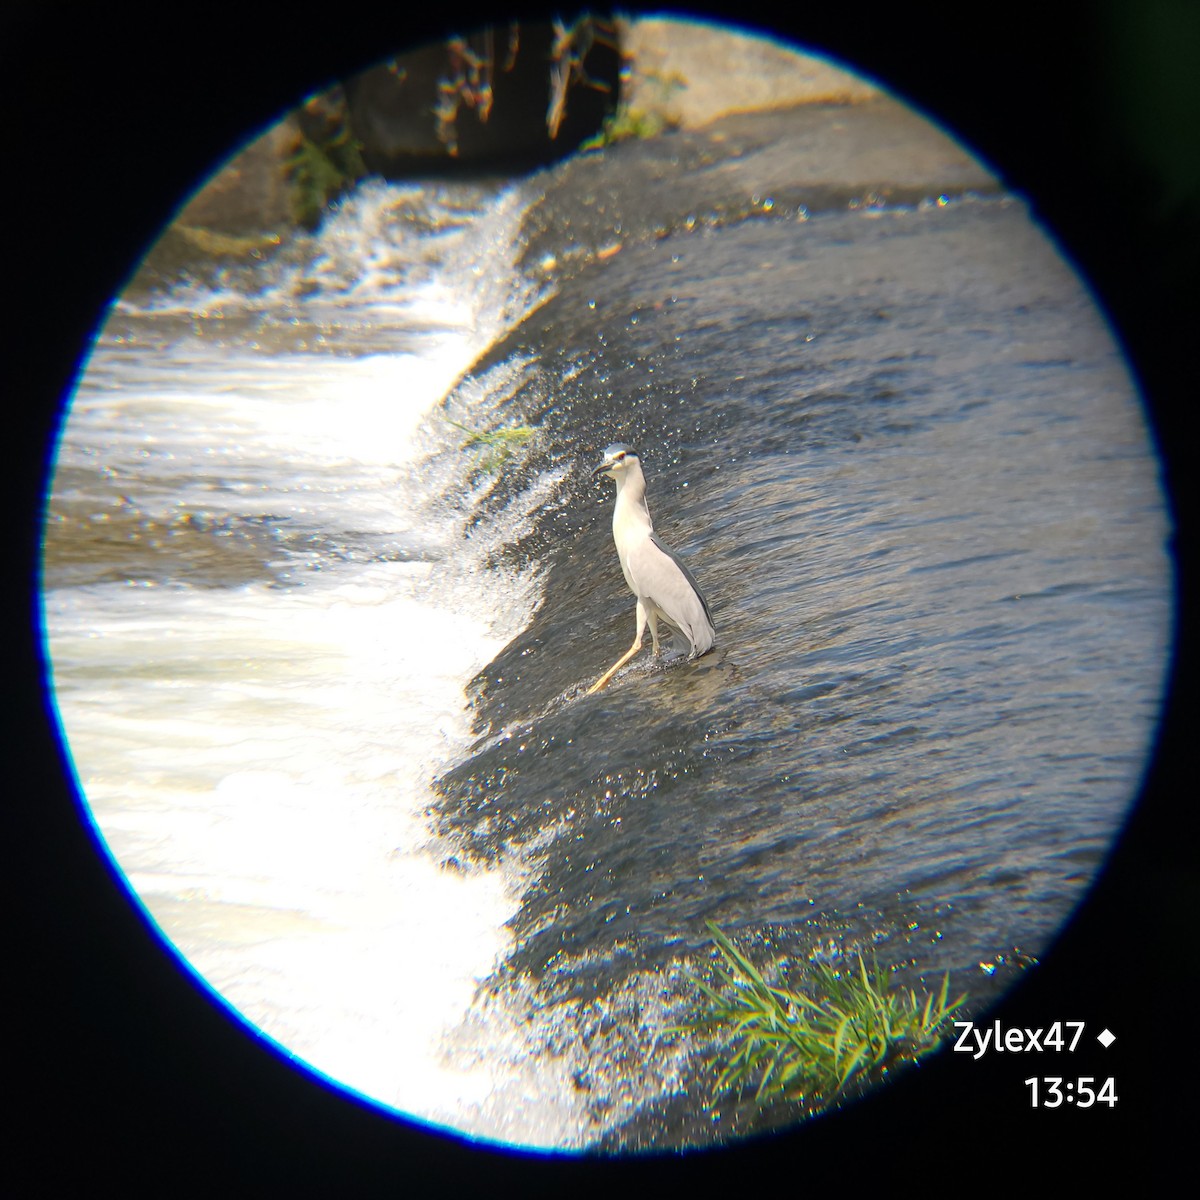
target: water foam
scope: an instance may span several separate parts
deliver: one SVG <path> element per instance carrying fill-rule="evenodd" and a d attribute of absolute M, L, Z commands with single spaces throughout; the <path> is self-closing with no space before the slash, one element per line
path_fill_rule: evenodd
<path fill-rule="evenodd" d="M 492 1057 L 452 1060 L 446 1038 L 469 1017 L 478 986 L 507 952 L 521 883 L 504 872 L 461 863 L 427 825 L 432 776 L 466 752 L 470 739 L 462 688 L 523 625 L 537 602 L 537 582 L 490 566 L 488 547 L 517 535 L 560 480 L 544 475 L 473 539 L 464 537 L 465 507 L 445 501 L 466 483 L 469 461 L 431 480 L 424 470 L 431 411 L 484 348 L 538 299 L 513 272 L 524 200 L 514 191 L 495 194 L 473 217 L 462 207 L 441 231 L 394 236 L 413 193 L 377 187 L 342 212 L 308 264 L 286 263 L 256 292 L 195 294 L 120 308 L 88 367 L 63 431 L 58 463 L 89 473 L 90 487 L 148 514 L 167 509 L 273 515 L 339 536 L 347 529 L 367 537 L 283 588 L 265 580 L 232 589 L 115 583 L 55 589 L 44 596 L 45 624 L 61 724 L 95 827 L 153 920 L 203 980 L 262 1034 L 337 1083 L 412 1115 L 487 1137 L 498 1094 L 531 1086 L 519 1024 L 504 1025 Z M 230 337 L 226 312 L 235 301 L 292 324 L 300 277 L 323 282 L 302 305 L 311 324 L 335 314 L 359 349 L 353 356 L 263 350 Z M 414 561 L 391 561 L 371 549 L 399 529 L 420 529 L 432 552 Z M 569 1143 L 579 1119 L 567 1102 L 535 1120 L 543 1145 Z M 205 314 L 191 335 L 157 340 L 146 332 L 181 308 Z M 398 313 L 426 329 L 418 349 L 382 350 Z M 499 375 L 478 397 L 486 412 L 506 382 Z M 558 1080 L 541 1093 L 570 1095 Z"/>

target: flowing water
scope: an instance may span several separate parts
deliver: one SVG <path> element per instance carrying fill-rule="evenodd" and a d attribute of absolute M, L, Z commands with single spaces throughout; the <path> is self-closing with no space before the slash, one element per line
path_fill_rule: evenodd
<path fill-rule="evenodd" d="M 727 120 L 708 132 L 616 146 L 519 181 L 363 186 L 323 226 L 262 263 L 155 290 L 134 282 L 102 328 L 64 422 L 47 516 L 43 606 L 54 693 L 90 820 L 150 917 L 204 983 L 286 1053 L 380 1104 L 475 1137 L 553 1149 L 666 1147 L 728 1138 L 796 1115 L 709 1096 L 708 1045 L 671 1031 L 690 1011 L 713 920 L 763 961 L 845 957 L 870 946 L 901 983 L 935 986 L 944 971 L 981 1006 L 1039 954 L 1082 898 L 1139 787 L 1161 701 L 1172 623 L 1168 522 L 1149 433 L 1120 350 L 1083 287 L 1023 205 L 979 174 L 972 189 L 901 175 L 884 191 L 812 182 L 815 164 L 796 123 L 840 118 L 816 111 Z M 655 525 L 701 580 L 715 615 L 717 651 L 696 662 L 644 653 L 595 697 L 584 692 L 629 643 L 635 619 L 608 530 L 613 496 L 589 471 L 611 441 L 632 442 L 643 456 Z M 463 430 L 518 432 L 485 444 Z"/>

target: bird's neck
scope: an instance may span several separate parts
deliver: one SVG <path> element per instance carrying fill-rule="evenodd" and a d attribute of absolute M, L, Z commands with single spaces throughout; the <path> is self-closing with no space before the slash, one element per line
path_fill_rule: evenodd
<path fill-rule="evenodd" d="M 641 525 L 648 532 L 652 530 L 653 526 L 645 499 L 645 480 L 640 474 L 618 477 L 613 522 L 614 528 Z"/>

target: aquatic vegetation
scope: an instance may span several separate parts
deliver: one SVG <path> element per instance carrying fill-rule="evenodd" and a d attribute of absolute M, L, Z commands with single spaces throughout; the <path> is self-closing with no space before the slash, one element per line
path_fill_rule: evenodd
<path fill-rule="evenodd" d="M 285 171 L 290 185 L 292 214 L 297 224 L 309 230 L 316 229 L 328 204 L 350 189 L 368 173 L 361 154 L 362 146 L 353 133 L 343 100 L 339 95 L 333 98 L 311 97 L 303 107 L 300 135 L 292 153 L 285 163 Z"/>
<path fill-rule="evenodd" d="M 644 73 L 644 86 L 652 96 L 648 107 L 634 106 L 622 99 L 615 111 L 605 119 L 600 132 L 580 145 L 580 151 L 593 151 L 626 140 L 651 138 L 678 126 L 678 120 L 671 112 L 671 101 L 675 94 L 686 86 L 686 82 L 677 74 L 666 75 L 648 70 Z"/>
<path fill-rule="evenodd" d="M 586 151 L 595 150 L 624 140 L 655 137 L 668 127 L 665 119 L 661 114 L 622 106 L 611 116 L 606 118 L 601 132 L 581 144 L 580 149 Z"/>
<path fill-rule="evenodd" d="M 817 962 L 805 973 L 804 990 L 772 984 L 714 923 L 707 923 L 724 963 L 713 968 L 718 984 L 695 980 L 708 1003 L 707 1011 L 684 1028 L 728 1035 L 730 1052 L 714 1083 L 715 1093 L 737 1090 L 757 1079 L 756 1100 L 800 1100 L 816 1111 L 849 1091 L 881 1081 L 895 1066 L 919 1059 L 936 1049 L 950 1027 L 952 1014 L 965 1002 L 966 994 L 949 1003 L 949 976 L 945 975 L 937 995 L 887 987 L 874 960 L 869 969 L 859 954 L 856 968 Z"/>
<path fill-rule="evenodd" d="M 529 442 L 536 434 L 536 429 L 527 425 L 519 425 L 488 431 L 476 431 L 449 418 L 445 418 L 449 424 L 469 435 L 462 445 L 462 449 L 477 448 L 483 451 L 479 465 L 483 472 L 492 473 L 500 469 L 520 447 Z"/>

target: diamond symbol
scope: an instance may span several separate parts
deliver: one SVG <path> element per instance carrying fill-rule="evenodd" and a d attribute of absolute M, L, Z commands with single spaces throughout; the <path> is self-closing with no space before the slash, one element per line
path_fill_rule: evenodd
<path fill-rule="evenodd" d="M 1097 1036 L 1097 1040 L 1107 1049 L 1116 1039 L 1115 1036 L 1106 1028 Z"/>

